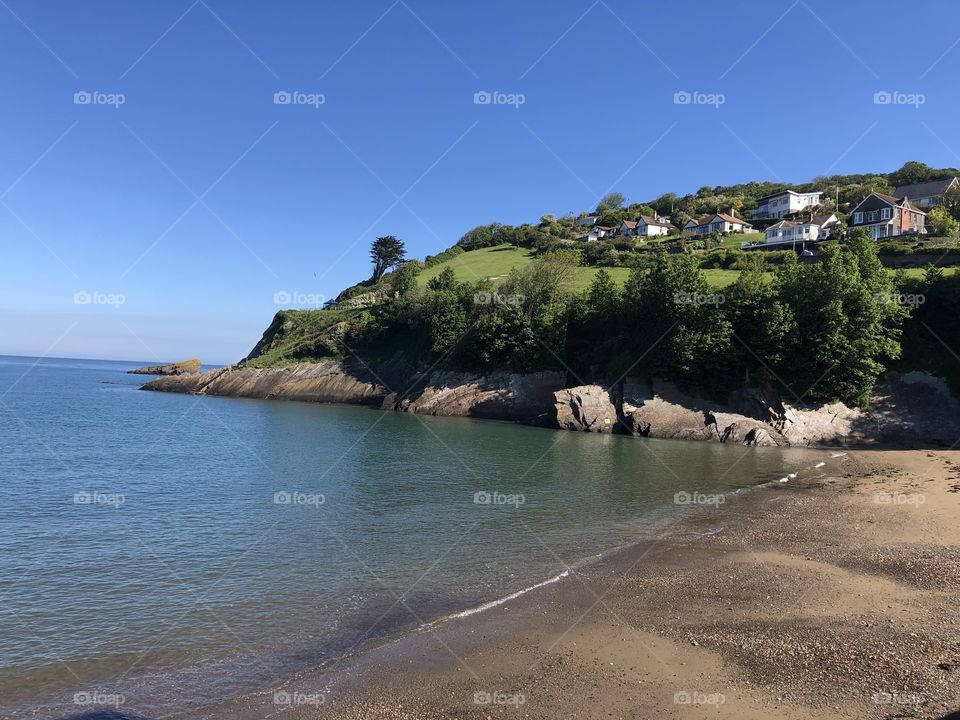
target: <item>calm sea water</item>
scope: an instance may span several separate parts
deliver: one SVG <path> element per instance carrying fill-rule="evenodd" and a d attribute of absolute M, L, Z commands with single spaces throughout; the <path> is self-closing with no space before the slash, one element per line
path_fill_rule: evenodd
<path fill-rule="evenodd" d="M 0 357 L 0 656 L 0 717 L 59 717 L 86 710 L 85 697 L 123 699 L 125 711 L 156 719 L 259 689 L 344 652 L 542 581 L 605 549 L 644 538 L 692 509 L 674 504 L 675 492 L 722 492 L 773 479 L 811 464 L 811 453 L 556 432 L 495 422 L 413 416 L 348 407 L 196 397 L 137 391 L 144 378 L 124 374 L 138 363 Z"/>

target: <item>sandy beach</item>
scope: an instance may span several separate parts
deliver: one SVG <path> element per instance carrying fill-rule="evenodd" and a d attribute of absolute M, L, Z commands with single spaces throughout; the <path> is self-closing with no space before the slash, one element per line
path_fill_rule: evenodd
<path fill-rule="evenodd" d="M 786 718 L 943 718 L 960 709 L 960 451 L 863 451 L 846 453 L 831 473 L 752 492 L 644 543 L 572 570 L 567 577 L 484 612 L 440 622 L 398 641 L 301 675 L 286 684 L 213 710 L 207 717 L 374 718 Z"/>

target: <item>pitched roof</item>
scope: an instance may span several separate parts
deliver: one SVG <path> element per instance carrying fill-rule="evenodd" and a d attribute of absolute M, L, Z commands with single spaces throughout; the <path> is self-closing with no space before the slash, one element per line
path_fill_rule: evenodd
<path fill-rule="evenodd" d="M 859 203 L 854 207 L 853 212 L 856 212 L 858 208 L 866 202 L 871 195 L 875 196 L 894 207 L 904 207 L 910 211 L 925 215 L 927 214 L 915 206 L 910 202 L 908 197 L 901 198 L 874 191 L 872 191 Z"/>
<path fill-rule="evenodd" d="M 687 226 L 691 222 L 695 225 L 700 226 L 710 224 L 714 218 L 719 218 L 727 222 L 734 223 L 746 226 L 751 226 L 749 222 L 743 220 L 724 213 L 718 213 L 713 213 L 694 220 L 688 221 Z"/>
<path fill-rule="evenodd" d="M 773 229 L 783 228 L 802 227 L 806 225 L 815 225 L 822 226 L 832 219 L 836 220 L 834 214 L 828 214 L 802 220 L 782 220 L 767 228 L 768 230 Z"/>
<path fill-rule="evenodd" d="M 635 221 L 625 220 L 624 219 L 623 224 L 627 226 L 628 229 L 634 229 L 638 223 Z"/>
<path fill-rule="evenodd" d="M 730 215 L 723 213 L 715 213 L 714 216 L 719 217 L 725 221 L 745 225 L 749 225 L 749 223 L 745 221 Z"/>
<path fill-rule="evenodd" d="M 763 201 L 786 194 L 801 195 L 810 195 L 823 194 L 823 191 L 814 191 L 802 192 L 786 189 L 768 195 L 757 198 L 756 202 L 759 204 Z"/>
<path fill-rule="evenodd" d="M 821 226 L 830 221 L 832 219 L 835 223 L 837 220 L 835 214 L 827 214 L 813 217 L 810 221 L 811 224 L 817 224 Z"/>
<path fill-rule="evenodd" d="M 672 222 L 664 218 L 660 218 L 653 216 L 643 216 L 642 214 L 641 219 L 645 225 L 652 226 L 656 226 L 670 228 L 675 228 Z"/>
<path fill-rule="evenodd" d="M 935 196 L 944 194 L 957 179 L 956 177 L 948 178 L 921 183 L 902 186 L 898 187 L 894 190 L 893 195 L 899 198 L 907 197 L 910 198 L 919 198 Z"/>

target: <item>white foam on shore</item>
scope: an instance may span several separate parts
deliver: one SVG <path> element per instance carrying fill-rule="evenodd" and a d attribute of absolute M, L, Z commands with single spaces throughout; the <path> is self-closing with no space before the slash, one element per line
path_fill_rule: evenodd
<path fill-rule="evenodd" d="M 555 583 L 569 575 L 569 571 L 566 570 L 558 575 L 546 580 L 515 592 L 502 598 L 485 603 L 479 606 L 462 611 L 449 616 L 453 618 L 464 618 L 496 607 L 517 598 L 529 592 L 551 584 Z"/>

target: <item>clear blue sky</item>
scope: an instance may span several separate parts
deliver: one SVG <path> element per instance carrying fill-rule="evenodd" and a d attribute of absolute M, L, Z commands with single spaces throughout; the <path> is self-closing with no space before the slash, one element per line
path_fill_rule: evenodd
<path fill-rule="evenodd" d="M 467 228 L 495 220 L 513 224 L 594 207 L 597 197 L 614 188 L 634 201 L 754 178 L 799 182 L 834 172 L 890 171 L 912 158 L 937 166 L 959 166 L 960 5 L 953 0 L 914 2 L 791 0 L 644 3 L 619 0 L 444 2 L 437 0 L 371 0 L 362 3 L 220 0 L 142 2 L 51 0 L 0 0 L 0 130 L 0 353 L 155 360 L 200 356 L 208 362 L 231 362 L 247 354 L 277 309 L 275 293 L 331 296 L 369 274 L 367 246 L 376 235 L 394 234 L 405 240 L 411 255 L 421 257 L 453 244 Z M 875 105 L 875 91 L 923 94 L 923 105 Z M 522 93 L 523 105 L 474 104 L 475 92 Z M 678 91 L 723 94 L 722 106 L 674 103 Z M 273 103 L 278 91 L 324 95 L 323 105 Z M 75 104 L 74 94 L 101 92 L 91 104 Z M 90 304 L 77 304 L 76 293 L 89 293 Z M 110 104 L 110 94 L 122 94 L 123 105 Z"/>

